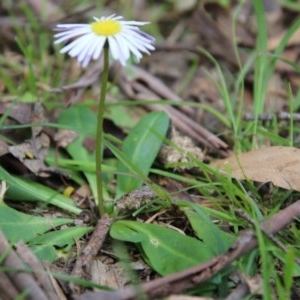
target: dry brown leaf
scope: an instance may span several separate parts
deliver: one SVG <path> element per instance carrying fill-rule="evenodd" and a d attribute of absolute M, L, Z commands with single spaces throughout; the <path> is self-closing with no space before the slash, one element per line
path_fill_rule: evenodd
<path fill-rule="evenodd" d="M 150 187 L 146 186 L 141 187 L 141 188 L 128 193 L 121 197 L 116 204 L 116 209 L 120 212 L 124 213 L 128 213 L 130 211 L 136 210 L 138 209 L 144 205 L 151 202 L 152 201 L 157 198 L 157 195 L 152 191 Z"/>
<path fill-rule="evenodd" d="M 118 262 L 113 264 L 107 264 L 103 263 L 100 259 L 95 259 L 92 264 L 91 271 L 93 282 L 97 283 L 101 285 L 116 289 L 124 287 L 124 286 L 130 282 L 130 278 L 129 277 L 126 273 L 122 264 L 122 263 Z"/>
<path fill-rule="evenodd" d="M 187 164 L 185 165 L 180 165 L 180 163 L 188 163 L 192 160 L 191 156 L 192 156 L 200 161 L 203 161 L 204 157 L 202 150 L 193 143 L 192 139 L 187 136 L 182 136 L 173 126 L 171 130 L 170 137 L 171 145 L 164 144 L 161 148 L 159 154 L 159 158 L 162 163 L 166 165 L 171 164 L 171 168 L 182 171 L 187 170 L 194 168 L 194 167 Z M 170 168 L 170 165 L 165 167 Z"/>
<path fill-rule="evenodd" d="M 8 147 L 10 153 L 20 161 L 33 173 L 38 176 L 45 177 L 50 177 L 50 172 L 54 171 L 52 169 L 45 165 L 44 160 L 48 152 L 50 144 L 50 138 L 46 134 L 42 133 L 40 135 L 24 142 L 24 143 L 17 145 Z"/>
<path fill-rule="evenodd" d="M 9 147 L 5 140 L 0 139 L 0 157 L 8 153 L 9 151 L 8 147 Z"/>
<path fill-rule="evenodd" d="M 234 178 L 239 179 L 248 179 L 262 183 L 271 182 L 275 185 L 284 189 L 300 191 L 300 149 L 289 147 L 273 146 L 275 147 L 270 147 L 239 154 L 238 156 L 232 156 L 226 159 L 217 161 L 212 164 L 216 167 L 219 167 L 222 172 L 224 172 Z"/>
<path fill-rule="evenodd" d="M 56 133 L 54 137 L 54 139 L 59 147 L 65 148 L 71 143 L 78 137 L 78 134 L 74 131 L 67 129 L 62 129 Z"/>
<path fill-rule="evenodd" d="M 282 32 L 282 33 L 269 39 L 267 47 L 269 51 L 273 51 L 277 48 L 279 44 L 282 40 L 285 34 L 285 32 Z M 286 45 L 291 46 L 299 45 L 300 31 L 300 29 L 297 29 L 293 34 Z"/>
<path fill-rule="evenodd" d="M 261 277 L 257 274 L 256 276 L 251 277 L 244 274 L 241 276 L 243 277 L 243 281 L 245 281 L 249 289 L 251 294 L 254 295 L 263 295 L 263 281 Z"/>
<path fill-rule="evenodd" d="M 13 105 L 12 104 L 11 102 L 1 102 L 0 105 L 0 114 L 1 116 L 7 114 L 8 114 L 8 117 L 16 121 L 21 124 L 25 124 L 30 122 L 31 120 L 31 116 L 32 106 L 27 104 L 21 103 L 17 103 Z"/>

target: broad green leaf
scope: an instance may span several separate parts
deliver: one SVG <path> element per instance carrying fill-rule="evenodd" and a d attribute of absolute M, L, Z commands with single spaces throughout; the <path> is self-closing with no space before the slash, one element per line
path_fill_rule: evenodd
<path fill-rule="evenodd" d="M 137 116 L 136 118 L 132 116 L 132 111 L 133 113 L 132 107 L 128 107 L 121 105 L 111 105 L 107 107 L 106 108 L 105 115 L 107 119 L 109 119 L 113 121 L 115 125 L 116 125 L 121 128 L 131 128 L 135 125 Z"/>
<path fill-rule="evenodd" d="M 166 135 L 169 125 L 169 119 L 165 112 L 157 111 L 148 114 L 142 118 L 130 132 L 123 142 L 122 151 L 126 159 L 126 161 L 122 161 L 118 167 L 117 188 L 117 198 L 124 194 L 140 187 L 143 182 L 139 175 L 140 174 L 147 176 Z M 126 165 L 127 160 L 132 165 L 138 170 L 137 174 L 132 174 L 136 176 L 128 176 L 129 169 Z"/>
<path fill-rule="evenodd" d="M 170 229 L 154 224 L 148 224 L 137 222 L 123 220 L 125 221 L 118 221 L 111 226 L 110 235 L 114 238 L 123 241 L 137 243 L 142 249 L 145 258 L 155 271 L 164 276 L 170 274 L 183 270 L 201 263 L 210 259 L 213 257 L 213 253 L 205 244 L 200 241 L 180 233 L 174 230 Z"/>
<path fill-rule="evenodd" d="M 74 219 L 64 218 L 53 218 L 32 216 L 19 212 L 8 206 L 2 201 L 0 203 L 0 227 L 3 231 L 5 235 L 11 243 L 15 243 L 22 240 L 26 242 L 56 227 L 61 225 L 74 223 Z"/>
<path fill-rule="evenodd" d="M 70 108 L 62 111 L 59 117 L 58 121 L 60 125 L 65 125 L 69 128 L 74 128 L 78 136 L 75 140 L 66 147 L 66 149 L 69 154 L 74 160 L 78 160 L 90 162 L 95 162 L 95 152 L 91 153 L 84 146 L 84 142 L 87 137 L 95 137 L 96 133 L 97 121 L 97 116 L 93 111 L 86 107 L 74 106 Z M 97 194 L 97 181 L 95 172 L 90 172 L 85 169 L 84 174 L 89 184 L 93 194 L 95 198 Z"/>
<path fill-rule="evenodd" d="M 89 233 L 93 229 L 90 227 L 71 227 L 59 230 L 46 233 L 35 238 L 29 241 L 29 246 L 34 252 L 40 260 L 44 261 L 53 262 L 57 258 L 58 254 L 56 247 L 63 248 L 63 252 L 68 252 L 71 248 L 75 242 L 75 240 L 81 238 L 85 234 Z"/>
<path fill-rule="evenodd" d="M 5 195 L 8 198 L 12 200 L 23 201 L 42 201 L 48 205 L 50 204 L 65 210 L 71 213 L 80 214 L 82 210 L 76 206 L 74 202 L 69 198 L 52 189 L 35 182 L 26 180 L 10 174 L 4 169 L 0 166 L 0 180 L 6 182 L 8 186 L 8 189 Z"/>
<path fill-rule="evenodd" d="M 227 251 L 230 246 L 232 245 L 236 238 L 235 236 L 229 233 L 223 231 L 216 225 L 212 221 L 202 209 L 198 204 L 183 201 L 179 201 L 175 204 L 181 208 L 188 218 L 192 227 L 199 239 L 203 241 L 211 250 L 214 255 L 218 255 L 222 254 Z"/>

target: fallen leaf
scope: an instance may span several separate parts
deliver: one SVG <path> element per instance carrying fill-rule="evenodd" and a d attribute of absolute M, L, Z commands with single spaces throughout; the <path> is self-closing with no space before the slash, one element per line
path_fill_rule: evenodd
<path fill-rule="evenodd" d="M 267 47 L 269 51 L 272 51 L 276 49 L 282 40 L 285 34 L 285 32 L 283 32 L 278 35 L 273 37 L 268 40 L 268 43 Z M 288 46 L 292 46 L 299 45 L 300 31 L 300 27 L 299 29 L 295 31 L 289 40 L 287 44 Z"/>
<path fill-rule="evenodd" d="M 2 116 L 7 114 L 8 117 L 21 124 L 26 124 L 30 122 L 31 120 L 31 116 L 32 106 L 28 104 L 22 103 L 17 103 L 13 105 L 9 102 L 5 103 L 0 103 L 0 115 Z"/>
<path fill-rule="evenodd" d="M 120 212 L 125 213 L 136 210 L 140 208 L 144 205 L 148 203 L 149 203 L 157 198 L 157 195 L 152 191 L 150 187 L 146 186 L 142 186 L 141 188 L 133 190 L 133 191 L 127 193 L 117 200 L 116 205 L 116 209 Z"/>
<path fill-rule="evenodd" d="M 54 137 L 54 139 L 57 143 L 57 146 L 60 147 L 65 148 L 75 140 L 78 136 L 78 135 L 75 131 L 67 129 L 62 129 L 56 133 Z"/>
<path fill-rule="evenodd" d="M 171 145 L 163 144 L 160 150 L 159 154 L 159 158 L 162 163 L 166 165 L 167 168 L 173 168 L 181 171 L 193 169 L 194 165 L 195 164 L 189 165 L 193 159 L 198 159 L 199 161 L 203 161 L 204 155 L 201 149 L 194 144 L 191 138 L 187 136 L 183 136 L 172 126 L 170 137 Z"/>
<path fill-rule="evenodd" d="M 264 148 L 240 154 L 221 160 L 215 162 L 211 165 L 221 168 L 219 169 L 234 178 L 239 179 L 248 179 L 263 183 L 270 182 L 279 187 L 290 190 L 295 190 L 300 191 L 300 149 L 289 147 L 276 146 L 272 147 Z"/>
<path fill-rule="evenodd" d="M 9 151 L 8 147 L 9 149 L 9 147 L 5 141 L 1 139 L 0 142 L 0 157 L 8 153 Z"/>
<path fill-rule="evenodd" d="M 45 165 L 44 160 L 48 152 L 49 147 L 50 143 L 50 138 L 46 134 L 42 133 L 39 136 L 26 141 L 20 145 L 12 146 L 8 148 L 10 153 L 20 161 L 33 173 L 38 176 L 44 177 L 48 177 L 53 170 Z"/>
<path fill-rule="evenodd" d="M 91 268 L 91 272 L 93 281 L 94 282 L 103 286 L 105 286 L 116 289 L 120 288 L 125 287 L 125 285 L 129 283 L 130 281 L 129 275 L 126 273 L 124 268 L 121 262 L 118 262 L 114 264 L 107 264 L 103 263 L 100 259 L 95 259 L 97 260 L 94 260 Z"/>
<path fill-rule="evenodd" d="M 243 281 L 246 282 L 247 285 L 251 293 L 251 294 L 256 295 L 263 295 L 263 282 L 262 278 L 258 275 L 252 276 L 254 277 L 247 276 L 244 274 L 241 276 L 243 277 Z"/>

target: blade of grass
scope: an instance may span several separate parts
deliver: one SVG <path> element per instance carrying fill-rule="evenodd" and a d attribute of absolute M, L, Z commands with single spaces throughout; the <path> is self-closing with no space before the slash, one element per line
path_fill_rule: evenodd
<path fill-rule="evenodd" d="M 7 191 L 6 195 L 9 199 L 17 201 L 41 201 L 48 205 L 53 205 L 74 214 L 78 215 L 83 211 L 77 207 L 71 199 L 64 196 L 58 192 L 47 187 L 32 181 L 28 181 L 9 174 L 9 173 L 0 166 L 0 180 L 6 181 L 9 187 Z"/>

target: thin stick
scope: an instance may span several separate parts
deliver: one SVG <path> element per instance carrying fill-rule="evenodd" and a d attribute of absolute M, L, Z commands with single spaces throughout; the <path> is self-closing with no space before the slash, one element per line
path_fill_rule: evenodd
<path fill-rule="evenodd" d="M 104 63 L 103 72 L 101 78 L 101 89 L 98 110 L 98 117 L 96 141 L 96 167 L 97 189 L 97 196 L 98 206 L 100 217 L 104 215 L 105 211 L 103 195 L 102 167 L 102 150 L 103 128 L 103 119 L 105 102 L 108 76 L 109 62 L 109 49 L 107 44 L 104 48 Z"/>
<path fill-rule="evenodd" d="M 76 263 L 72 272 L 72 276 L 80 278 L 88 278 L 90 275 L 90 270 L 95 257 L 103 245 L 110 228 L 113 220 L 108 214 L 104 214 L 99 220 L 90 239 L 88 243 L 81 252 L 77 259 Z M 81 288 L 70 282 L 70 287 L 73 292 L 77 292 L 81 290 Z"/>

